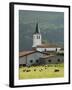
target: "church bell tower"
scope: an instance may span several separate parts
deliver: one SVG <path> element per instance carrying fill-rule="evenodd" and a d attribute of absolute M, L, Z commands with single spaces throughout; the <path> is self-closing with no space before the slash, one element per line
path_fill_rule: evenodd
<path fill-rule="evenodd" d="M 37 47 L 37 45 L 41 45 L 41 37 L 42 39 L 40 31 L 38 24 L 37 22 L 36 24 L 36 29 L 34 34 L 33 35 L 33 43 L 32 47 Z"/>

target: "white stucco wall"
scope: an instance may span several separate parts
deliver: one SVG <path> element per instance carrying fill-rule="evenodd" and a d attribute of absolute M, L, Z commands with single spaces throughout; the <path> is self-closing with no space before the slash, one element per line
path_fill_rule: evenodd
<path fill-rule="evenodd" d="M 33 64 L 36 64 L 36 60 L 38 60 L 42 61 L 47 64 L 49 64 L 49 61 L 47 60 L 51 60 L 51 64 L 54 63 L 60 63 L 64 62 L 64 56 L 57 55 L 55 56 L 51 56 L 47 58 L 43 58 L 45 59 L 41 58 L 43 59 L 40 58 L 44 56 L 44 54 L 37 52 L 30 54 L 26 56 L 20 57 L 19 60 L 19 64 L 25 64 L 29 66 Z M 58 59 L 60 59 L 60 62 L 58 62 Z M 32 63 L 30 62 L 32 59 Z"/>
<path fill-rule="evenodd" d="M 58 56 L 60 55 L 56 56 L 53 56 L 43 59 L 40 60 L 44 61 L 45 64 L 49 64 L 52 63 L 50 64 L 62 63 L 64 62 L 64 56 Z M 58 62 L 58 58 L 60 61 L 61 62 Z M 48 61 L 51 60 L 51 62 Z"/>
<path fill-rule="evenodd" d="M 36 62 L 36 60 L 37 60 L 44 55 L 41 53 L 36 52 L 36 53 L 31 54 L 27 56 L 27 64 L 29 65 L 37 63 Z M 30 60 L 34 60 L 33 61 L 31 64 Z"/>
<path fill-rule="evenodd" d="M 43 54 L 38 52 L 35 53 L 31 54 L 30 54 L 26 56 L 20 57 L 19 60 L 19 64 L 22 64 L 31 65 L 36 63 L 36 59 L 37 61 L 41 56 L 42 58 Z M 34 61 L 31 63 L 30 60 Z"/>
<path fill-rule="evenodd" d="M 26 56 L 22 56 L 24 57 L 20 57 L 19 60 L 19 64 L 26 64 Z"/>
<path fill-rule="evenodd" d="M 33 37 L 33 46 L 31 47 L 36 47 L 37 45 L 41 45 L 41 34 L 34 34 Z M 38 35 L 40 38 L 37 38 Z"/>
<path fill-rule="evenodd" d="M 64 56 L 56 56 L 48 58 L 48 61 L 50 58 L 52 62 L 50 63 L 60 63 L 64 62 Z M 60 59 L 60 62 L 58 62 L 58 59 Z"/>
<path fill-rule="evenodd" d="M 49 51 L 56 51 L 56 48 L 36 48 L 37 51 L 46 51 L 44 50 Z M 60 48 L 57 48 L 57 51 L 60 51 Z"/>

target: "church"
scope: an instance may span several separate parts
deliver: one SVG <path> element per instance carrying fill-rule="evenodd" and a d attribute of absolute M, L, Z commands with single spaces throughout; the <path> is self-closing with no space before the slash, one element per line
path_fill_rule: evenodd
<path fill-rule="evenodd" d="M 40 32 L 40 30 L 37 22 L 36 26 L 36 30 L 34 34 L 33 35 L 33 44 L 32 48 L 38 51 L 42 51 L 40 52 L 47 51 L 58 51 L 62 48 L 58 46 L 53 44 L 48 43 L 46 44 L 42 44 L 42 36 Z"/>
<path fill-rule="evenodd" d="M 36 29 L 33 35 L 33 41 L 32 50 L 30 51 L 23 51 L 19 52 L 19 66 L 24 66 L 39 65 L 50 64 L 63 63 L 64 62 L 64 58 L 63 54 L 60 55 L 59 53 L 58 55 L 56 54 L 61 52 L 62 54 L 64 50 L 60 47 L 52 44 L 47 43 L 49 44 L 43 44 L 42 41 L 42 37 L 39 27 L 38 22 L 36 25 Z"/>

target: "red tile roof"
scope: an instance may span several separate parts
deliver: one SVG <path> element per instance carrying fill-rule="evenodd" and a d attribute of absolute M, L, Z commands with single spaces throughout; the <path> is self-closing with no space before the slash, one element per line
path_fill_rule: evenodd
<path fill-rule="evenodd" d="M 35 50 L 31 51 L 23 51 L 19 52 L 19 57 L 21 57 L 31 54 L 36 52 L 41 53 L 47 55 L 49 55 L 49 53 L 37 51 Z"/>
<path fill-rule="evenodd" d="M 54 57 L 56 55 L 46 55 L 40 58 L 45 59 L 50 57 Z"/>
<path fill-rule="evenodd" d="M 37 51 L 21 51 L 20 53 L 19 51 L 19 56 L 24 56 L 35 52 Z"/>
<path fill-rule="evenodd" d="M 60 46 L 52 44 L 41 44 L 43 45 L 38 45 L 37 48 L 60 48 Z"/>

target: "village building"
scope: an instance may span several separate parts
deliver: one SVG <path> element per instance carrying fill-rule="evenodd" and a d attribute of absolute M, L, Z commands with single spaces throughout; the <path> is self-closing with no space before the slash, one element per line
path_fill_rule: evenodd
<path fill-rule="evenodd" d="M 19 58 L 20 56 L 19 63 L 21 66 L 23 65 L 24 66 L 39 65 L 40 63 L 40 58 L 46 55 L 47 55 L 49 54 L 37 51 L 23 51 L 19 53 Z"/>
<path fill-rule="evenodd" d="M 51 64 L 63 63 L 64 61 L 64 56 L 62 55 L 51 55 L 47 53 L 43 52 L 35 51 L 23 51 L 19 53 L 19 58 L 20 56 L 19 62 L 20 66 L 25 66 L 38 65 Z"/>
<path fill-rule="evenodd" d="M 40 32 L 40 30 L 37 22 L 36 26 L 36 30 L 34 34 L 33 35 L 33 43 L 32 48 L 35 50 L 43 52 L 44 51 L 58 51 L 62 48 L 57 45 L 47 43 L 49 44 L 43 44 L 42 41 L 42 36 Z"/>
<path fill-rule="evenodd" d="M 33 35 L 33 40 L 32 51 L 25 51 L 19 52 L 19 65 L 22 66 L 20 65 L 27 66 L 35 65 L 50 64 L 63 63 L 64 61 L 64 55 L 63 54 L 59 54 L 59 51 L 61 53 L 65 53 L 63 52 L 64 50 L 62 47 L 55 45 L 47 43 L 49 44 L 43 44 L 42 41 L 42 36 L 40 32 L 40 30 L 37 22 L 36 26 L 36 29 L 34 34 Z"/>

